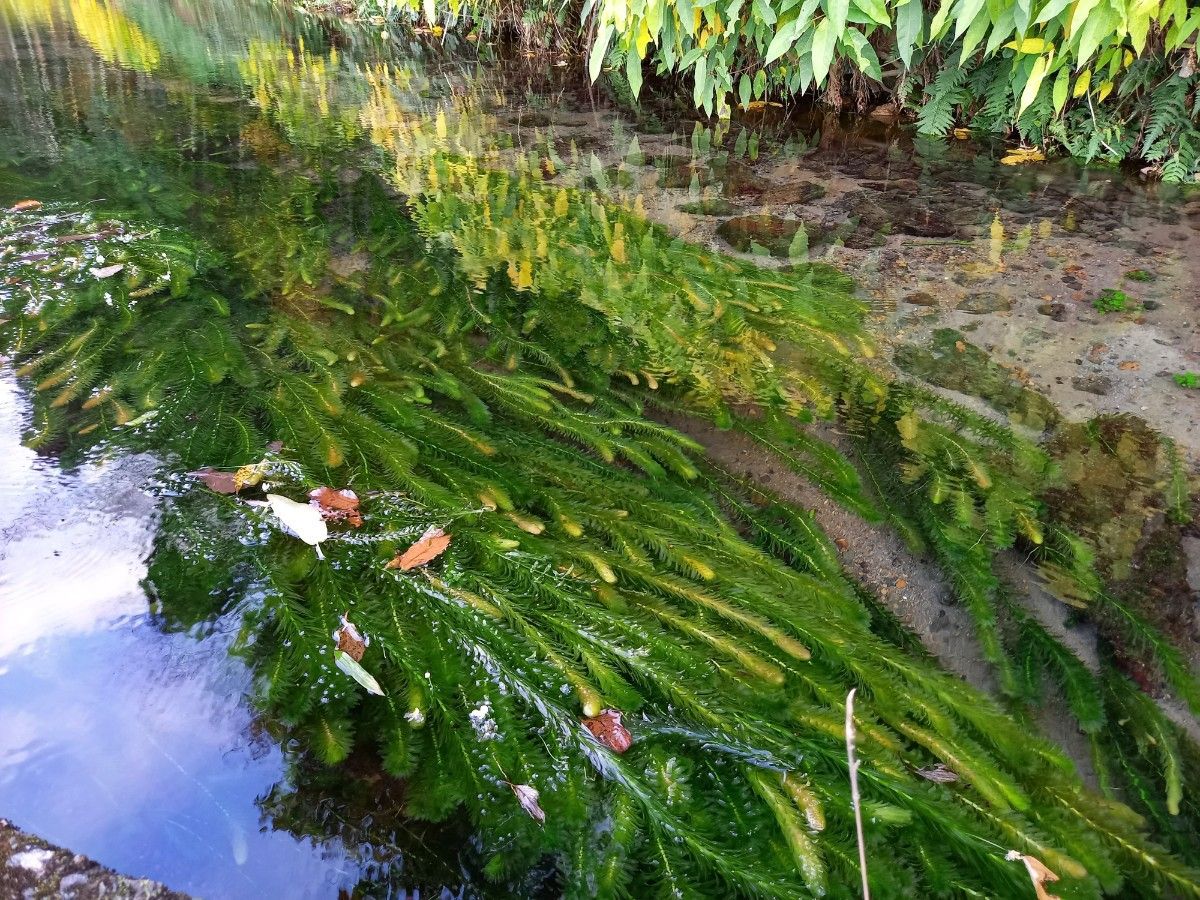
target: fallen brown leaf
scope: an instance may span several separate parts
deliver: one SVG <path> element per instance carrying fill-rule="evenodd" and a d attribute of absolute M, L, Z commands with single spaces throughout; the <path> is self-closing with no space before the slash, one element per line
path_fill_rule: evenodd
<path fill-rule="evenodd" d="M 386 568 L 407 571 L 427 564 L 442 554 L 448 548 L 452 537 L 436 526 L 431 526 L 419 540 L 388 563 Z"/>
<path fill-rule="evenodd" d="M 1031 879 L 1037 900 L 1062 900 L 1055 895 L 1049 894 L 1045 889 L 1044 884 L 1059 881 L 1059 876 L 1052 871 L 1043 863 L 1035 857 L 1020 853 L 1013 849 L 1006 854 L 1006 859 L 1011 861 L 1018 860 L 1023 862 Z"/>
<path fill-rule="evenodd" d="M 363 522 L 359 509 L 359 499 L 353 491 L 348 489 L 337 490 L 324 486 L 310 492 L 309 498 L 320 510 L 323 518 L 327 521 L 336 522 L 344 522 L 356 528 L 361 526 Z"/>
<path fill-rule="evenodd" d="M 907 586 L 907 582 L 905 578 L 898 578 L 895 583 L 895 587 L 899 589 L 905 589 Z"/>
<path fill-rule="evenodd" d="M 545 823 L 545 814 L 539 803 L 540 795 L 536 789 L 528 785 L 521 785 L 509 783 L 521 806 L 531 817 L 541 825 Z"/>
<path fill-rule="evenodd" d="M 953 783 L 959 780 L 959 776 L 957 774 L 940 763 L 933 766 L 923 768 L 917 770 L 917 774 L 929 781 L 937 783 Z"/>
<path fill-rule="evenodd" d="M 212 491 L 222 494 L 234 494 L 241 490 L 235 473 L 223 472 L 208 468 L 189 473 L 194 477 L 202 481 Z"/>
<path fill-rule="evenodd" d="M 1140 363 L 1132 360 L 1129 360 L 1119 363 L 1119 369 L 1125 371 L 1136 371 L 1140 369 Z"/>
<path fill-rule="evenodd" d="M 349 619 L 347 615 L 342 615 L 340 627 L 335 631 L 333 636 L 338 650 L 344 652 L 356 662 L 361 661 L 369 642 Z"/>
<path fill-rule="evenodd" d="M 18 202 L 9 207 L 9 212 L 19 212 L 28 211 L 40 208 L 42 205 L 41 201 L 30 199 L 25 199 Z"/>
<path fill-rule="evenodd" d="M 633 741 L 632 736 L 622 723 L 622 716 L 619 710 L 612 709 L 605 709 L 597 716 L 583 719 L 583 724 L 594 737 L 601 743 L 618 754 L 622 754 L 629 749 Z"/>

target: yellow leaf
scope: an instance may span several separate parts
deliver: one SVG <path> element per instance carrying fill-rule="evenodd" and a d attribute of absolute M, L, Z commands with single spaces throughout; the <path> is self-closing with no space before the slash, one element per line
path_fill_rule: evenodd
<path fill-rule="evenodd" d="M 1007 48 L 1016 50 L 1018 53 L 1029 54 L 1040 54 L 1046 49 L 1046 42 L 1040 38 L 1026 38 L 1019 41 L 1015 40 L 1003 45 Z"/>
<path fill-rule="evenodd" d="M 1099 88 L 1097 98 L 1098 102 L 1103 102 L 1113 89 L 1115 83 L 1107 80 L 1102 82 Z"/>
<path fill-rule="evenodd" d="M 1005 165 L 1018 165 L 1027 163 L 1044 161 L 1045 157 L 1042 151 L 1036 148 L 1016 148 L 1001 159 L 1001 163 Z"/>
<path fill-rule="evenodd" d="M 970 133 L 969 129 L 963 128 L 955 128 L 953 132 L 954 137 L 959 140 L 968 140 L 970 137 Z"/>
<path fill-rule="evenodd" d="M 1072 95 L 1075 98 L 1079 98 L 1085 95 L 1090 85 L 1091 73 L 1091 69 L 1084 69 L 1078 76 L 1076 80 Z"/>

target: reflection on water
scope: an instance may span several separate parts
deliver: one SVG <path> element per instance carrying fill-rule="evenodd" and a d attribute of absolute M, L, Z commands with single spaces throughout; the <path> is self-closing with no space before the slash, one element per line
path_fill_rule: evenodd
<path fill-rule="evenodd" d="M 329 896 L 337 884 L 354 880 L 355 864 L 334 844 L 315 851 L 284 832 L 260 829 L 257 798 L 268 793 L 284 773 L 281 752 L 255 722 L 245 700 L 251 684 L 243 665 L 226 655 L 237 623 L 219 619 L 204 627 L 202 643 L 187 633 L 165 634 L 151 615 L 142 583 L 155 529 L 154 501 L 143 491 L 155 461 L 139 456 L 84 463 L 69 473 L 21 446 L 18 437 L 28 417 L 8 375 L 0 383 L 0 463 L 5 490 L 0 535 L 0 806 L 22 826 L 116 868 L 166 881 L 177 889 L 206 897 Z"/>

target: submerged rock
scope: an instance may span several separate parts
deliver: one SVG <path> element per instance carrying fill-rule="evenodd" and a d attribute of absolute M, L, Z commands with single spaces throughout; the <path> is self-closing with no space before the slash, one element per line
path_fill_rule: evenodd
<path fill-rule="evenodd" d="M 721 223 L 717 230 L 718 235 L 738 251 L 745 252 L 754 252 L 756 246 L 761 248 L 770 255 L 779 258 L 787 258 L 791 255 L 794 243 L 800 230 L 804 228 L 810 246 L 820 242 L 822 231 L 799 220 L 787 219 L 766 215 L 756 215 L 731 218 Z"/>
<path fill-rule="evenodd" d="M 1066 321 L 1068 317 L 1067 307 L 1062 303 L 1052 302 L 1040 304 L 1037 308 L 1038 313 L 1049 317 L 1058 322 Z"/>
<path fill-rule="evenodd" d="M 186 896 L 147 879 L 130 878 L 116 873 L 83 856 L 55 846 L 22 831 L 6 820 L 0 818 L 0 897 L 33 900 L 91 900 L 95 898 L 113 898 L 117 900 L 189 900 Z"/>
<path fill-rule="evenodd" d="M 1101 375 L 1085 375 L 1072 378 L 1072 386 L 1077 390 L 1099 396 L 1105 396 L 1112 390 L 1113 382 L 1111 378 Z"/>
<path fill-rule="evenodd" d="M 938 299 L 930 293 L 925 291 L 916 291 L 907 295 L 903 298 L 903 302 L 917 306 L 930 307 L 939 305 Z"/>
<path fill-rule="evenodd" d="M 1052 403 L 1041 394 L 1024 386 L 1006 369 L 994 361 L 985 350 L 968 342 L 962 333 L 953 329 L 943 328 L 935 331 L 928 349 L 909 344 L 897 347 L 894 362 L 904 371 L 933 385 L 982 399 L 995 409 L 1006 414 L 1011 422 L 1039 431 L 1058 423 L 1059 415 Z"/>
<path fill-rule="evenodd" d="M 989 291 L 984 291 L 970 294 L 958 303 L 955 308 L 960 311 L 977 315 L 999 312 L 1006 312 L 1012 310 L 1013 304 L 1011 299 L 997 292 Z"/>
<path fill-rule="evenodd" d="M 736 211 L 736 207 L 729 201 L 723 198 L 708 198 L 683 204 L 677 208 L 682 212 L 694 215 L 713 216 L 724 216 L 731 215 Z"/>

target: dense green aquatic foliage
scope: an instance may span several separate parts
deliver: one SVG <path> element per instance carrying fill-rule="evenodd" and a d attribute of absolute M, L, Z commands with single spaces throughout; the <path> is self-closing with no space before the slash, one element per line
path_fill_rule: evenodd
<path fill-rule="evenodd" d="M 247 596 L 247 632 L 269 709 L 303 734 L 322 758 L 336 763 L 357 740 L 377 739 L 386 766 L 410 780 L 409 814 L 437 819 L 463 803 L 497 852 L 488 870 L 499 875 L 547 850 L 559 851 L 566 881 L 585 896 L 627 888 L 695 891 L 713 878 L 749 895 L 793 896 L 853 883 L 839 705 L 849 684 L 865 695 L 859 723 L 877 889 L 886 893 L 925 891 L 937 883 L 1015 894 L 1025 875 L 999 851 L 1017 845 L 1086 885 L 1115 884 L 1124 865 L 1102 848 L 1113 810 L 1079 789 L 1068 763 L 981 697 L 875 635 L 825 538 L 785 507 L 741 511 L 748 523 L 763 521 L 792 548 L 790 567 L 741 539 L 710 494 L 687 484 L 701 462 L 690 444 L 602 388 L 603 371 L 574 363 L 595 393 L 585 402 L 556 365 L 498 369 L 469 335 L 490 331 L 469 307 L 528 300 L 501 282 L 465 295 L 453 269 L 426 255 L 419 235 L 368 184 L 350 191 L 293 177 L 280 184 L 272 220 L 324 232 L 324 246 L 336 245 L 338 222 L 358 208 L 386 218 L 368 240 L 369 282 L 402 276 L 386 297 L 340 310 L 337 302 L 253 276 L 237 302 L 213 270 L 153 291 L 162 264 L 204 270 L 207 254 L 162 234 L 97 244 L 90 262 L 120 260 L 126 270 L 99 281 L 84 267 L 61 291 L 34 281 L 35 306 L 22 291 L 6 301 L 6 343 L 42 396 L 37 441 L 100 429 L 118 443 L 169 451 L 181 467 L 242 464 L 260 457 L 269 438 L 285 442 L 270 464 L 273 489 L 297 495 L 319 482 L 348 483 L 364 495 L 365 527 L 325 543 L 326 560 L 237 502 L 193 491 L 175 505 L 151 574 L 164 603 L 184 584 Z M 388 694 L 370 701 L 333 666 L 330 634 L 346 611 L 374 641 L 365 658 Z M 418 575 L 393 574 L 382 563 L 434 523 L 455 537 L 443 565 Z M 604 704 L 626 711 L 636 748 L 619 757 L 587 737 L 578 720 Z M 254 221 L 258 272 L 285 266 L 279 231 Z M 534 784 L 549 818 L 544 832 L 516 806 L 506 782 Z M 914 770 L 937 759 L 956 769 L 969 787 L 925 784 Z M 1157 875 L 1186 883 L 1192 876 L 1148 846 Z M 748 856 L 744 837 L 777 834 Z M 1141 846 L 1135 832 L 1118 828 L 1108 838 Z M 611 836 L 592 831 L 601 818 L 610 820 Z M 58 231 L 92 224 L 65 217 Z"/>
<path fill-rule="evenodd" d="M 857 879 L 841 731 L 844 693 L 856 686 L 872 877 L 881 895 L 1023 896 L 1028 878 L 1003 852 L 1013 848 L 1038 856 L 1064 877 L 1059 894 L 1194 892 L 1194 748 L 1110 662 L 1098 677 L 1015 603 L 993 571 L 993 554 L 1022 541 L 1063 587 L 1151 646 L 1176 690 L 1196 703 L 1192 680 L 1167 641 L 1101 588 L 1087 544 L 1049 516 L 1042 494 L 1056 479 L 1047 451 L 987 418 L 876 373 L 847 282 L 820 267 L 771 274 L 676 241 L 637 212 L 582 188 L 592 168 L 569 154 L 505 154 L 471 104 L 422 113 L 411 94 L 428 87 L 414 72 L 339 69 L 334 58 L 260 43 L 243 72 L 262 114 L 213 103 L 197 136 L 190 120 L 58 144 L 53 166 L 15 140 L 0 190 L 68 201 L 4 219 L 3 343 L 36 398 L 30 445 L 71 455 L 97 442 L 164 453 L 175 471 L 266 461 L 272 488 L 297 499 L 317 484 L 352 487 L 363 496 L 364 528 L 335 534 L 320 561 L 264 511 L 181 482 L 169 504 L 150 579 L 164 608 L 185 621 L 223 597 L 245 610 L 244 648 L 260 675 L 264 707 L 331 764 L 366 744 L 411 785 L 406 813 L 437 820 L 465 807 L 493 856 L 487 874 L 506 878 L 553 852 L 568 888 L 582 894 L 847 895 Z M 836 551 L 809 515 L 710 466 L 695 444 L 646 415 L 649 407 L 680 409 L 743 430 L 863 516 L 886 517 L 931 548 L 952 575 L 1012 698 L 1033 698 L 1045 673 L 1057 679 L 1119 786 L 1185 862 L 1148 843 L 1132 810 L 1081 789 L 1069 763 L 1013 714 L 936 669 L 842 571 Z M 363 661 L 387 693 L 372 699 L 334 666 L 332 633 L 345 613 L 373 640 Z M 451 549 L 428 570 L 399 575 L 383 565 L 433 524 L 452 533 Z M 622 709 L 636 742 L 624 756 L 595 743 L 579 719 L 605 705 Z M 837 412 L 850 427 L 867 484 L 847 457 L 801 429 L 808 417 Z M 534 785 L 548 816 L 544 831 L 520 809 L 509 783 Z M 90 218 L 69 201 L 86 190 L 134 216 Z M 939 761 L 960 775 L 956 785 L 929 783 L 918 771 Z M 106 93 L 105 113 L 139 109 L 137 91 Z M 234 150 L 252 166 L 214 164 Z M 330 166 L 329 154 L 370 170 Z"/>

